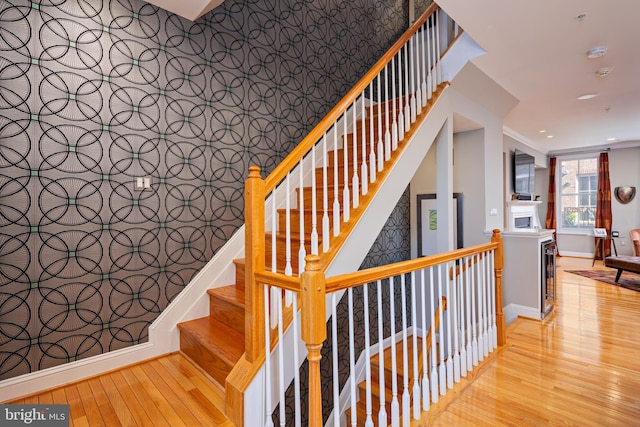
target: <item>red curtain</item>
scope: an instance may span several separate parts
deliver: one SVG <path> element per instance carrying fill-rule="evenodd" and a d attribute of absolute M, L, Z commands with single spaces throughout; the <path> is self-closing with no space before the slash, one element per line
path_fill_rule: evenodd
<path fill-rule="evenodd" d="M 549 161 L 549 175 L 548 196 L 547 215 L 546 213 L 545 229 L 553 229 L 554 240 L 557 242 L 556 233 L 555 231 L 556 227 L 556 177 L 556 157 L 551 157 Z M 560 256 L 559 251 L 556 256 Z"/>
<path fill-rule="evenodd" d="M 596 211 L 595 228 L 606 228 L 608 236 L 611 236 L 612 215 L 611 204 L 611 188 L 609 176 L 609 168 L 608 153 L 600 153 L 598 163 L 598 185 Z M 597 253 L 596 257 L 602 259 L 607 256 L 611 255 L 611 241 L 607 238 L 604 242 L 604 254 Z"/>

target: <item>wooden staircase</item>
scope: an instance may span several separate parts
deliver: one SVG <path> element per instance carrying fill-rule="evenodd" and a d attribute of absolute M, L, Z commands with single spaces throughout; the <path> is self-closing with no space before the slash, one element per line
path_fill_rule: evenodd
<path fill-rule="evenodd" d="M 208 290 L 210 311 L 208 316 L 178 324 L 180 332 L 180 351 L 223 386 L 227 376 L 238 361 L 244 352 L 245 334 L 245 292 L 244 259 L 238 259 L 233 261 L 236 269 L 235 283 Z M 300 191 L 303 191 L 304 215 L 305 248 L 308 255 L 312 252 L 310 247 L 312 224 L 311 208 L 312 207 L 312 187 L 296 188 L 296 199 L 293 203 L 299 204 Z M 298 255 L 300 228 L 300 209 L 290 209 L 291 265 L 294 277 L 298 275 Z M 277 258 L 277 271 L 283 274 L 285 269 L 286 215 L 282 208 L 278 213 L 276 238 Z M 348 162 L 350 172 L 356 164 L 360 175 L 361 160 L 362 130 L 358 124 L 358 157 L 354 163 L 353 156 L 353 134 L 347 135 Z M 344 144 L 342 139 L 338 152 L 338 197 L 341 203 L 344 186 Z M 328 153 L 327 181 L 329 193 L 329 206 L 332 206 L 334 194 L 334 171 L 333 164 L 334 150 Z M 316 179 L 316 202 L 318 207 L 322 207 L 323 167 L 315 169 Z M 271 232 L 265 236 L 266 243 L 265 264 L 267 270 L 271 270 Z M 374 135 L 377 139 L 377 121 L 378 107 L 372 113 L 369 107 L 366 114 L 374 114 L 375 129 Z M 318 230 L 319 250 L 322 254 L 322 233 Z M 369 147 L 370 131 L 368 127 L 364 131 L 367 138 L 367 147 Z M 333 224 L 333 210 L 329 209 L 330 224 Z M 348 179 L 348 187 L 352 192 L 352 180 Z M 317 217 L 318 229 L 321 223 L 321 218 Z"/>
<path fill-rule="evenodd" d="M 376 171 L 377 181 L 368 185 L 368 194 L 360 197 L 359 208 L 351 208 L 349 221 L 341 222 L 339 235 L 333 236 L 333 200 L 336 189 L 343 212 L 342 192 L 346 184 L 353 199 L 353 183 L 351 175 L 345 184 L 344 175 L 344 158 L 345 140 L 350 175 L 356 167 L 361 184 L 364 178 L 369 182 L 369 176 L 362 177 L 362 136 L 366 137 L 366 161 L 371 162 L 371 137 L 374 142 L 373 147 L 377 166 L 379 156 L 384 156 L 380 149 L 385 150 L 386 120 L 386 109 L 389 109 L 389 136 L 392 132 L 393 101 L 366 107 L 365 112 L 367 119 L 364 126 L 360 117 L 350 133 L 338 139 L 339 150 L 330 149 L 327 154 L 328 213 L 329 217 L 331 245 L 330 253 L 323 254 L 322 245 L 323 167 L 315 168 L 317 221 L 319 254 L 324 262 L 328 262 L 334 256 L 367 207 L 384 178 L 390 171 L 408 140 L 421 125 L 433 105 L 448 83 L 444 82 L 435 91 L 409 131 L 405 130 L 403 140 L 398 139 L 397 148 L 384 163 L 382 171 Z M 209 316 L 177 324 L 180 334 L 180 351 L 223 387 L 229 374 L 234 370 L 234 383 L 238 382 L 237 376 L 251 376 L 247 366 L 244 358 L 246 341 L 245 331 L 245 259 L 235 259 L 235 283 L 208 290 L 210 305 Z M 296 188 L 296 199 L 291 206 L 299 205 L 300 191 L 303 195 L 304 211 L 304 238 L 306 254 L 311 254 L 312 206 L 312 188 Z M 291 267 L 293 276 L 298 276 L 298 252 L 300 241 L 300 210 L 293 207 L 290 211 Z M 284 210 L 278 210 L 276 238 L 277 258 L 277 272 L 284 274 L 285 266 L 286 219 Z M 227 389 L 227 415 L 233 419 L 242 420 L 242 413 L 237 400 L 242 399 L 235 387 L 231 395 Z M 271 272 L 271 234 L 267 232 L 265 238 L 265 269 Z M 395 100 L 397 114 L 404 106 L 404 98 L 399 98 Z M 334 184 L 334 156 L 337 156 L 337 190 Z M 283 315 L 285 326 L 291 320 L 292 314 L 291 310 Z M 353 158 L 353 141 L 357 141 L 357 159 Z M 272 347 L 277 337 L 274 332 L 272 339 Z M 369 118 L 373 114 L 373 131 Z M 378 143 L 379 132 L 383 143 Z M 377 126 L 379 113 L 381 126 Z"/>

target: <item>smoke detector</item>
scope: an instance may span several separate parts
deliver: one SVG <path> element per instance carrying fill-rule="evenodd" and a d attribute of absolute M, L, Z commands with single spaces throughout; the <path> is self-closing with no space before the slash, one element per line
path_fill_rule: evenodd
<path fill-rule="evenodd" d="M 613 69 L 613 67 L 602 67 L 596 71 L 596 74 L 600 77 L 605 77 L 609 75 Z"/>
<path fill-rule="evenodd" d="M 587 51 L 587 58 L 592 59 L 597 58 L 603 56 L 607 53 L 607 47 L 605 46 L 599 46 L 591 49 Z"/>

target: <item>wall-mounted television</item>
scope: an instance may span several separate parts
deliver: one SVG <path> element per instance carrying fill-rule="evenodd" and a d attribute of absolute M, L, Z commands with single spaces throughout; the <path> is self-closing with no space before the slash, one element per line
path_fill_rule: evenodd
<path fill-rule="evenodd" d="M 534 187 L 535 183 L 535 157 L 520 150 L 516 149 L 513 156 L 513 168 L 512 172 L 514 192 L 523 195 L 532 195 L 535 191 Z"/>

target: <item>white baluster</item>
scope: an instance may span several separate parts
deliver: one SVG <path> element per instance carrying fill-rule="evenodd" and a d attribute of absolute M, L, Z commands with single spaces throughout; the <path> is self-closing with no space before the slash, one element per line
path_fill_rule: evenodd
<path fill-rule="evenodd" d="M 300 366 L 298 344 L 293 344 L 294 362 L 296 369 L 294 369 L 294 389 L 295 427 L 301 427 L 301 408 L 300 385 L 300 379 L 298 366 Z M 297 292 L 292 292 L 293 304 L 293 337 L 300 337 L 297 312 L 298 307 L 297 300 Z M 284 341 L 280 341 L 281 347 Z"/>
<path fill-rule="evenodd" d="M 328 209 L 328 178 L 327 159 L 328 155 L 327 142 L 327 137 L 326 132 L 323 136 L 323 151 L 322 149 L 323 157 L 323 208 L 322 231 L 323 248 L 323 252 L 328 252 L 329 248 L 330 230 L 330 223 Z"/>
<path fill-rule="evenodd" d="M 436 30 L 435 31 L 436 24 L 435 15 L 431 15 L 430 19 L 433 18 L 431 30 L 431 44 L 432 62 L 431 67 L 432 87 L 432 91 L 436 92 L 435 91 L 438 85 L 437 80 L 437 66 L 438 64 L 436 58 L 436 34 L 435 36 Z"/>
<path fill-rule="evenodd" d="M 368 188 L 369 176 L 367 164 L 367 155 L 366 132 L 366 117 L 365 108 L 366 100 L 363 93 L 362 97 L 361 108 L 361 118 L 362 150 L 361 148 L 362 154 L 361 177 L 362 182 L 361 186 L 362 190 L 362 195 L 366 195 L 368 192 Z"/>
<path fill-rule="evenodd" d="M 392 78 L 391 76 L 392 98 L 392 118 L 393 120 L 391 128 L 392 128 L 392 150 L 394 151 L 397 149 L 399 140 L 403 139 L 404 135 L 400 136 L 399 133 L 398 123 L 396 109 L 397 104 L 395 79 L 396 71 L 395 61 L 396 55 L 394 55 L 391 60 L 391 70 Z"/>
<path fill-rule="evenodd" d="M 384 163 L 384 153 L 382 123 L 382 104 L 381 81 L 382 75 L 380 72 L 377 77 L 377 94 L 378 104 L 377 127 L 378 140 L 377 147 L 377 160 L 378 162 L 377 167 L 378 171 L 382 171 Z"/>
<path fill-rule="evenodd" d="M 277 271 L 276 224 L 277 212 L 276 208 L 277 194 L 276 195 L 277 186 L 273 190 L 271 198 L 272 199 L 271 228 L 271 271 L 275 274 Z M 279 289 L 272 287 L 270 292 L 271 294 L 271 302 L 268 307 L 268 311 L 270 314 L 270 323 L 272 329 L 277 325 L 277 311 L 275 308 L 277 304 L 281 303 L 281 297 L 282 293 Z M 270 300 L 266 300 L 267 303 Z"/>
<path fill-rule="evenodd" d="M 395 320 L 395 303 L 394 278 L 390 276 L 389 280 L 390 290 L 390 319 L 391 333 L 392 381 L 392 391 L 391 414 L 392 427 L 399 427 L 399 414 L 400 410 L 398 398 L 397 379 L 396 341 Z"/>
<path fill-rule="evenodd" d="M 406 133 L 410 130 L 411 122 L 410 96 L 409 77 L 409 60 L 408 62 L 409 54 L 409 48 L 408 43 L 404 45 L 404 68 L 403 72 L 405 81 L 404 82 L 404 102 L 405 100 L 404 109 L 404 129 Z"/>
<path fill-rule="evenodd" d="M 466 267 L 465 281 L 466 287 L 466 315 L 467 325 L 466 329 L 467 333 L 466 352 L 467 356 L 467 371 L 471 372 L 473 368 L 472 332 L 473 324 L 473 320 L 471 314 L 473 304 L 471 274 L 473 258 L 468 256 L 465 263 Z"/>
<path fill-rule="evenodd" d="M 454 262 L 453 267 L 454 272 L 451 284 L 452 290 L 450 294 L 452 298 L 452 303 L 449 307 L 453 312 L 452 316 L 453 320 L 453 326 L 452 326 L 454 337 L 453 341 L 454 345 L 453 352 L 453 374 L 455 383 L 459 383 L 461 375 L 460 370 L 459 338 L 458 333 L 459 332 L 458 325 L 459 308 L 457 295 L 458 296 L 459 276 L 456 272 L 456 265 Z M 458 266 L 462 267 L 459 261 Z"/>
<path fill-rule="evenodd" d="M 402 73 L 402 49 L 400 49 L 397 54 L 398 60 L 397 68 L 398 70 L 398 99 L 394 99 L 394 105 L 397 101 L 398 105 L 398 114 L 397 118 L 398 124 L 398 136 L 399 142 L 404 140 L 405 128 L 405 121 L 403 111 L 403 90 L 402 86 L 403 82 Z"/>
<path fill-rule="evenodd" d="M 427 65 L 428 45 L 427 47 L 426 33 L 428 29 L 426 22 L 422 27 L 422 68 L 421 93 L 421 103 L 424 108 L 427 104 L 427 96 L 428 98 L 427 89 L 427 82 L 426 84 L 428 70 Z"/>
<path fill-rule="evenodd" d="M 311 253 L 315 255 L 319 255 L 318 248 L 318 241 L 317 218 L 317 202 L 316 167 L 316 145 L 313 145 L 311 155 L 312 159 L 311 173 L 312 189 L 312 213 L 311 211 L 312 219 L 312 227 L 310 239 L 311 249 Z"/>
<path fill-rule="evenodd" d="M 385 123 L 384 146 L 384 157 L 385 161 L 390 160 L 391 156 L 391 151 L 392 143 L 389 122 L 389 86 L 388 82 L 389 78 L 388 73 L 388 63 L 385 67 L 384 71 L 385 99 Z"/>
<path fill-rule="evenodd" d="M 427 345 L 427 326 L 426 322 L 427 298 L 425 282 L 425 272 L 423 268 L 421 271 L 421 304 L 422 336 L 422 355 L 423 363 L 422 392 L 423 409 L 426 411 L 430 409 L 430 398 L 429 391 L 430 389 L 428 373 L 429 369 Z"/>
<path fill-rule="evenodd" d="M 431 344 L 430 348 L 431 356 L 431 391 L 432 403 L 438 403 L 439 397 L 439 388 L 438 384 L 439 382 L 437 364 L 437 357 L 436 352 L 437 350 L 435 326 L 436 312 L 434 308 L 434 302 L 437 298 L 435 294 L 434 283 L 433 267 L 430 267 L 430 304 L 432 320 L 431 321 Z"/>
<path fill-rule="evenodd" d="M 415 90 L 416 108 L 416 113 L 417 115 L 421 114 L 422 110 L 422 99 L 421 82 L 420 45 L 420 31 L 417 31 L 413 38 L 414 40 L 414 47 L 415 65 L 414 65 L 416 76 Z"/>
<path fill-rule="evenodd" d="M 440 355 L 440 359 L 439 370 L 438 374 L 440 379 L 439 386 L 440 384 L 440 393 L 443 397 L 446 393 L 447 383 L 446 377 L 445 356 L 444 349 L 445 345 L 444 332 L 444 320 L 442 317 L 444 317 L 444 311 L 441 311 L 441 317 L 440 321 L 439 326 L 439 333 L 438 333 L 440 345 L 439 344 Z M 443 265 L 441 264 L 437 266 L 438 278 L 438 296 L 439 303 L 442 307 L 443 302 L 443 298 L 442 283 L 443 280 L 442 275 L 442 269 Z"/>
<path fill-rule="evenodd" d="M 413 402 L 413 416 L 416 420 L 420 419 L 421 406 L 420 403 L 420 383 L 418 361 L 418 344 L 417 340 L 418 334 L 417 320 L 416 311 L 417 311 L 415 271 L 411 271 L 411 307 L 413 332 L 412 336 L 413 352 L 413 386 L 412 390 Z"/>
<path fill-rule="evenodd" d="M 338 236 L 340 232 L 340 222 L 341 214 L 340 210 L 339 193 L 338 178 L 339 174 L 338 167 L 338 148 L 337 135 L 338 131 L 336 122 L 333 129 L 334 137 L 334 154 L 333 158 L 334 182 L 334 186 L 333 217 L 333 233 L 334 237 Z"/>
<path fill-rule="evenodd" d="M 410 123 L 415 123 L 417 114 L 417 103 L 415 93 L 416 93 L 415 70 L 416 65 L 414 60 L 415 42 L 415 35 L 410 38 L 407 44 L 407 48 L 409 53 L 409 57 L 411 89 L 410 109 L 411 115 Z"/>
<path fill-rule="evenodd" d="M 359 204 L 360 191 L 359 189 L 360 183 L 359 185 L 358 167 L 357 162 L 358 158 L 357 153 L 358 146 L 357 129 L 357 110 L 355 101 L 352 106 L 353 118 L 353 139 L 352 143 L 353 147 L 353 161 L 354 165 L 353 168 L 352 185 L 353 207 L 354 209 L 358 208 Z"/>
<path fill-rule="evenodd" d="M 299 169 L 299 204 L 298 208 L 299 214 L 299 236 L 300 244 L 298 254 L 298 275 L 301 275 L 303 273 L 305 265 L 306 250 L 305 245 L 305 237 L 304 230 L 305 232 L 304 215 L 304 193 L 303 170 L 303 161 L 301 160 L 298 165 Z M 315 198 L 315 194 L 312 194 L 312 198 Z"/>
<path fill-rule="evenodd" d="M 432 40 L 430 29 L 431 20 L 431 16 L 427 19 L 426 38 L 427 60 L 427 74 L 426 78 L 427 82 L 427 100 L 431 99 L 434 90 L 432 85 L 433 81 L 432 77 L 433 71 L 433 65 L 432 44 L 431 40 Z"/>
<path fill-rule="evenodd" d="M 369 134 L 370 148 L 369 159 L 370 181 L 372 183 L 376 181 L 377 164 L 376 160 L 375 147 L 374 122 L 373 118 L 374 116 L 374 110 L 375 106 L 373 102 L 373 81 L 371 81 L 369 85 L 370 102 L 369 117 Z"/>
<path fill-rule="evenodd" d="M 270 329 L 270 319 L 269 310 L 265 307 L 264 314 L 265 312 L 265 331 L 264 329 L 265 336 L 265 402 L 271 402 L 272 398 L 271 374 L 272 374 L 271 366 Z M 273 422 L 271 414 L 270 405 L 266 405 L 265 420 L 264 427 L 273 427 Z M 269 297 L 270 291 L 268 285 L 263 286 L 265 303 L 269 302 Z"/>
<path fill-rule="evenodd" d="M 355 378 L 356 375 L 355 366 L 354 330 L 353 311 L 353 288 L 350 287 L 347 291 L 348 295 L 349 330 L 349 346 L 350 388 L 351 426 L 355 427 L 357 426 L 356 393 L 357 392 Z"/>
<path fill-rule="evenodd" d="M 366 392 L 366 412 L 365 427 L 374 427 L 372 416 L 372 403 L 371 380 L 371 362 L 370 339 L 369 310 L 368 284 L 363 284 L 363 290 L 364 308 L 363 312 L 364 316 L 364 325 L 365 329 L 364 333 L 365 341 L 365 370 Z"/>
<path fill-rule="evenodd" d="M 436 23 L 437 21 L 436 38 L 437 59 L 436 68 L 436 79 L 438 85 L 442 82 L 441 59 L 440 34 L 439 14 L 439 10 L 436 10 Z"/>
<path fill-rule="evenodd" d="M 332 374 L 333 392 L 333 413 L 334 427 L 340 427 L 340 399 L 338 357 L 339 349 L 337 339 L 338 334 L 337 329 L 337 315 L 336 306 L 337 306 L 336 293 L 335 292 L 331 294 L 332 318 L 332 368 L 333 376 Z"/>
<path fill-rule="evenodd" d="M 478 264 L 475 255 L 472 260 L 473 262 L 472 266 L 473 270 L 471 277 L 471 295 L 472 337 L 472 354 L 473 366 L 478 366 L 478 348 L 477 331 L 478 319 L 476 313 L 476 284 L 477 270 Z"/>
<path fill-rule="evenodd" d="M 290 223 L 291 219 L 290 196 L 290 173 L 287 173 L 286 182 L 286 192 L 285 217 L 286 221 L 285 234 L 285 247 L 286 251 L 285 256 L 285 275 L 290 276 L 292 275 L 291 256 L 291 228 Z"/>
<path fill-rule="evenodd" d="M 444 282 L 447 301 L 446 319 L 447 353 L 446 365 L 447 381 L 447 387 L 452 390 L 454 382 L 453 365 L 453 360 L 452 349 L 453 345 L 452 340 L 452 329 L 451 312 L 453 311 L 451 305 L 452 300 L 451 295 L 451 281 L 446 276 Z M 451 264 L 448 263 L 442 266 L 448 270 L 451 268 Z M 455 275 L 455 265 L 453 265 L 453 272 Z"/>
<path fill-rule="evenodd" d="M 405 427 L 409 427 L 410 423 L 410 404 L 411 404 L 409 388 L 409 377 L 408 354 L 407 320 L 406 311 L 407 304 L 406 303 L 406 291 L 405 274 L 401 274 L 401 301 L 402 305 L 401 309 L 402 319 L 402 328 L 403 370 L 402 374 L 403 378 L 402 412 L 403 426 Z"/>
<path fill-rule="evenodd" d="M 348 115 L 346 110 L 343 116 L 343 161 L 344 177 L 343 200 L 343 221 L 345 222 L 349 221 L 350 217 L 350 205 L 351 201 L 349 185 L 349 175 L 348 154 L 347 127 Z"/>
<path fill-rule="evenodd" d="M 484 273 L 483 288 L 483 353 L 484 357 L 488 357 L 489 350 L 490 340 L 488 332 L 489 314 L 489 308 L 490 292 L 489 283 L 490 281 L 488 265 L 488 252 L 483 252 L 483 269 Z"/>
<path fill-rule="evenodd" d="M 477 319 L 478 341 L 478 361 L 482 361 L 484 357 L 483 349 L 484 345 L 484 337 L 482 329 L 484 322 L 483 318 L 484 314 L 484 278 L 483 261 L 480 253 L 477 257 L 477 305 L 478 311 L 476 319 Z"/>
<path fill-rule="evenodd" d="M 379 369 L 379 390 L 385 390 L 384 348 L 383 310 L 382 293 L 382 280 L 377 280 L 377 302 L 378 334 L 378 347 Z M 387 415 L 385 405 L 385 393 L 379 393 L 380 405 L 379 403 L 378 424 L 380 426 L 387 425 Z M 393 298 L 389 298 L 392 302 Z"/>
<path fill-rule="evenodd" d="M 461 267 L 458 284 L 460 299 L 459 305 L 460 307 L 459 314 L 460 312 L 460 372 L 462 377 L 466 377 L 467 371 L 466 335 L 465 333 L 466 329 L 465 325 L 465 310 L 468 303 L 465 299 L 465 276 L 467 268 L 466 263 L 466 258 L 461 258 Z"/>

